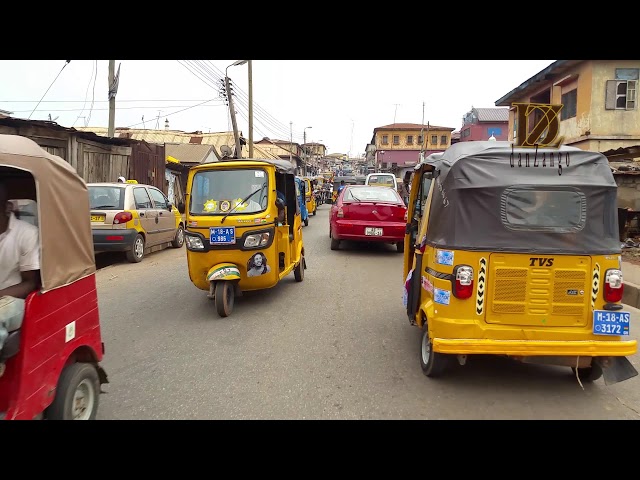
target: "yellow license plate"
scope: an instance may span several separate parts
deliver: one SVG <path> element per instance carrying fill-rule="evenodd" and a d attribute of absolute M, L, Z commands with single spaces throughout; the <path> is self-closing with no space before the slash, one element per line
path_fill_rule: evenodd
<path fill-rule="evenodd" d="M 103 215 L 91 215 L 91 222 L 104 222 L 105 218 L 105 216 Z"/>

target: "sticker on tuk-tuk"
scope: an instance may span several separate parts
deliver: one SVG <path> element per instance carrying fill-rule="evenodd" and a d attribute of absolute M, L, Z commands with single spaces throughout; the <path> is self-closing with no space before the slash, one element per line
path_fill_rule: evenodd
<path fill-rule="evenodd" d="M 207 200 L 204 204 L 204 209 L 202 209 L 206 212 L 212 212 L 218 209 L 218 202 L 212 199 L 211 200 Z"/>
<path fill-rule="evenodd" d="M 441 250 L 437 249 L 436 252 L 436 263 L 443 265 L 453 266 L 454 261 L 454 252 L 447 250 Z"/>
<path fill-rule="evenodd" d="M 249 260 L 247 264 L 247 277 L 251 277 L 258 276 L 265 274 L 271 271 L 270 267 L 267 263 L 267 258 L 262 252 L 258 252 L 252 256 Z"/>
<path fill-rule="evenodd" d="M 255 173 L 255 177 L 264 177 L 264 171 L 260 170 L 256 170 Z"/>
<path fill-rule="evenodd" d="M 427 277 L 423 276 L 421 278 L 421 285 L 424 290 L 430 293 L 434 293 L 434 285 L 429 281 Z"/>
<path fill-rule="evenodd" d="M 435 302 L 440 304 L 449 305 L 450 301 L 450 296 L 451 292 L 447 290 L 443 290 L 436 288 L 434 288 L 434 300 Z"/>

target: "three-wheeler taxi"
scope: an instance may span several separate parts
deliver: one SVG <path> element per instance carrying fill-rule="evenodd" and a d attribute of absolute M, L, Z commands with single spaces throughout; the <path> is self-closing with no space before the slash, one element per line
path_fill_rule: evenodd
<path fill-rule="evenodd" d="M 38 229 L 40 258 L 39 285 L 24 300 L 5 295 L 0 298 L 0 326 L 5 325 L 0 350 L 0 418 L 10 420 L 33 419 L 64 420 L 70 419 L 85 420 L 95 419 L 97 415 L 101 385 L 108 382 L 106 373 L 100 365 L 105 351 L 101 334 L 95 274 L 96 269 L 90 218 L 89 194 L 86 184 L 73 167 L 61 158 L 50 154 L 29 138 L 15 135 L 0 135 L 0 179 L 8 190 L 10 209 L 9 223 L 20 220 Z M 24 305 L 18 311 L 15 307 L 19 303 Z"/>
<path fill-rule="evenodd" d="M 636 353 L 637 343 L 630 335 L 630 315 L 622 303 L 623 283 L 616 203 L 617 186 L 606 158 L 603 154 L 565 146 L 535 149 L 515 147 L 509 142 L 477 141 L 456 143 L 442 153 L 433 154 L 415 168 L 408 208 L 405 242 L 404 274 L 407 315 L 411 324 L 422 329 L 420 364 L 424 374 L 430 377 L 441 375 L 454 359 L 463 365 L 473 354 L 502 355 L 524 362 L 571 367 L 578 381 L 593 381 L 604 374 L 605 383 L 610 384 L 636 376 L 637 372 L 626 357 Z"/>
<path fill-rule="evenodd" d="M 208 292 L 208 297 L 214 301 L 218 314 L 223 317 L 231 315 L 236 296 L 241 296 L 242 292 L 271 288 L 293 271 L 297 282 L 303 282 L 306 267 L 302 234 L 302 221 L 294 168 L 289 161 L 266 159 L 231 159 L 213 163 L 205 163 L 192 168 L 188 175 L 186 198 L 186 223 L 185 238 L 189 276 L 195 286 Z"/>

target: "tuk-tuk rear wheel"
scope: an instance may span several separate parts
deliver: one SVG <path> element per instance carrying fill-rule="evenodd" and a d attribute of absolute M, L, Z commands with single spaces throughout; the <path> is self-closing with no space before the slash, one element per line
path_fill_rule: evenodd
<path fill-rule="evenodd" d="M 221 317 L 226 317 L 230 315 L 233 309 L 235 297 L 234 287 L 230 281 L 219 281 L 215 287 L 215 304 L 217 312 Z"/>
<path fill-rule="evenodd" d="M 451 359 L 448 355 L 436 352 L 433 351 L 433 345 L 428 333 L 428 325 L 426 321 L 422 324 L 421 348 L 420 363 L 423 374 L 429 377 L 437 377 L 442 375 L 448 366 Z"/>
<path fill-rule="evenodd" d="M 46 410 L 46 418 L 52 420 L 94 420 L 97 414 L 99 402 L 100 388 L 99 376 L 94 365 L 90 363 L 73 363 L 64 368 L 59 378 L 54 401 Z"/>
<path fill-rule="evenodd" d="M 294 269 L 294 276 L 296 281 L 301 283 L 304 279 L 304 271 L 305 267 L 304 256 L 301 256 L 301 259 L 299 263 Z"/>

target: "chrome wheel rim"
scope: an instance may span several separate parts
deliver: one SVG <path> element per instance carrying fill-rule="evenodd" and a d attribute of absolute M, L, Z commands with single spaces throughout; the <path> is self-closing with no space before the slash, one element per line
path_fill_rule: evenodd
<path fill-rule="evenodd" d="M 422 339 L 421 353 L 422 357 L 423 365 L 427 365 L 431 355 L 431 348 L 430 339 L 428 333 L 427 327 L 425 325 L 425 330 Z"/>
<path fill-rule="evenodd" d="M 142 239 L 138 237 L 135 242 L 134 249 L 135 254 L 137 258 L 141 258 L 143 256 L 144 248 L 143 241 Z"/>
<path fill-rule="evenodd" d="M 179 228 L 177 235 L 177 240 L 179 245 L 183 245 L 182 244 L 184 240 L 184 233 L 182 228 Z"/>

